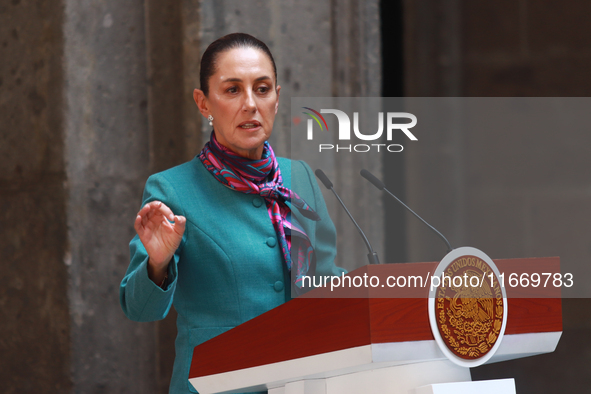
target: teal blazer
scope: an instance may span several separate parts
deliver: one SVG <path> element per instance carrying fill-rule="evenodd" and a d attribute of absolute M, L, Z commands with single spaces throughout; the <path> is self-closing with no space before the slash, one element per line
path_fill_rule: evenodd
<path fill-rule="evenodd" d="M 147 269 L 148 256 L 137 234 L 130 243 L 130 265 L 120 287 L 120 303 L 127 317 L 135 321 L 146 322 L 164 319 L 173 303 L 178 314 L 177 323 L 178 332 L 175 344 L 176 353 L 170 390 L 173 394 L 197 392 L 187 380 L 194 347 L 214 337 L 280 305 L 290 299 L 290 281 L 277 238 L 263 199 L 259 196 L 245 194 L 229 189 L 214 178 L 196 156 L 192 161 L 149 177 L 144 190 L 142 206 L 151 201 L 158 200 L 166 204 L 177 215 L 183 215 L 187 219 L 185 233 L 168 269 L 168 277 L 164 291 L 148 278 Z M 300 195 L 322 218 L 317 222 L 303 218 L 295 208 L 293 212 L 305 229 L 315 250 L 317 262 L 316 275 L 340 275 L 344 270 L 333 265 L 336 254 L 336 231 L 327 211 L 321 192 L 310 168 L 304 162 L 278 158 L 284 184 Z"/>

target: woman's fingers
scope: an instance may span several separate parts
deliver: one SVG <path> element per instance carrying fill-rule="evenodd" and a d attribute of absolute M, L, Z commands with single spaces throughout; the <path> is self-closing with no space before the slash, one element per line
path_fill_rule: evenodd
<path fill-rule="evenodd" d="M 142 216 L 146 214 L 151 208 L 151 206 L 156 202 L 151 202 L 153 203 L 148 203 L 143 206 L 138 213 L 138 215 L 142 215 Z"/>
<path fill-rule="evenodd" d="M 134 224 L 134 228 L 139 235 L 141 230 L 142 231 L 143 231 L 142 224 L 142 217 L 138 212 L 138 214 L 135 219 Z"/>
<path fill-rule="evenodd" d="M 174 215 L 171 209 L 163 203 L 159 201 L 154 201 L 147 204 L 140 210 L 139 214 L 143 216 L 145 215 L 148 219 L 152 219 L 154 216 L 161 215 L 169 219 L 169 220 L 173 220 Z"/>
<path fill-rule="evenodd" d="M 160 204 L 157 209 L 158 209 L 159 213 L 161 214 L 168 219 L 172 221 L 174 218 L 174 214 L 169 207 L 167 207 L 164 203 L 160 203 Z"/>
<path fill-rule="evenodd" d="M 155 201 L 148 204 L 148 209 L 145 216 L 146 216 L 146 220 L 148 221 L 152 220 L 155 216 L 159 214 L 159 207 L 163 204 L 159 201 Z"/>
<path fill-rule="evenodd" d="M 174 227 L 173 227 L 176 233 L 181 236 L 183 235 L 185 229 L 186 219 L 184 216 L 176 215 L 174 217 Z"/>
<path fill-rule="evenodd" d="M 163 218 L 161 224 L 168 232 L 175 233 L 181 236 L 184 232 L 185 228 L 186 218 L 183 216 L 178 215 L 174 215 L 171 223 L 167 218 Z"/>
<path fill-rule="evenodd" d="M 160 201 L 153 201 L 143 206 L 138 213 L 134 222 L 134 228 L 141 237 L 147 228 L 152 231 L 158 231 L 158 228 L 164 229 L 168 232 L 174 232 L 181 235 L 184 233 L 186 218 L 182 216 L 175 216 L 170 208 Z"/>
<path fill-rule="evenodd" d="M 141 208 L 137 215 L 141 217 L 142 226 L 146 226 L 152 220 L 160 221 L 161 218 L 158 216 L 163 216 L 172 220 L 174 215 L 170 209 L 163 203 L 159 201 L 152 201 Z"/>
<path fill-rule="evenodd" d="M 156 206 L 158 202 L 152 202 L 147 204 L 138 212 L 138 216 L 141 216 L 141 222 L 142 226 L 146 226 L 148 222 L 153 214 L 152 212 Z"/>

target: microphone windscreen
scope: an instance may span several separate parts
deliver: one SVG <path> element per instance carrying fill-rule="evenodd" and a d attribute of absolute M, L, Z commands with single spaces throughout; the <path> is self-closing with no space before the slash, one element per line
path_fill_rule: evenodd
<path fill-rule="evenodd" d="M 360 172 L 361 176 L 362 176 L 369 181 L 376 187 L 380 190 L 384 190 L 385 186 L 382 181 L 381 181 L 368 171 L 364 169 L 363 168 Z"/>
<path fill-rule="evenodd" d="M 316 177 L 317 176 L 327 189 L 331 189 L 333 186 L 333 184 L 332 183 L 321 169 L 317 169 L 315 172 Z"/>

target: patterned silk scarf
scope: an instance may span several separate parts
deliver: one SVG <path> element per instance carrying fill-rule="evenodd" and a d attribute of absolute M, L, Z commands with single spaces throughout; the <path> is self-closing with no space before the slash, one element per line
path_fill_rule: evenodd
<path fill-rule="evenodd" d="M 283 186 L 281 173 L 274 152 L 269 144 L 265 141 L 261 160 L 252 160 L 240 156 L 218 143 L 213 131 L 210 138 L 199 155 L 200 159 L 208 171 L 220 182 L 227 187 L 242 193 L 259 195 L 264 198 L 268 212 L 279 241 L 287 268 L 291 273 L 292 267 L 292 256 L 296 263 L 294 280 L 296 292 L 301 293 L 304 275 L 314 275 L 316 261 L 314 251 L 311 245 L 309 238 L 295 216 L 291 215 L 291 211 L 285 202 L 290 202 L 304 217 L 317 221 L 321 218 L 308 204 L 293 191 Z"/>

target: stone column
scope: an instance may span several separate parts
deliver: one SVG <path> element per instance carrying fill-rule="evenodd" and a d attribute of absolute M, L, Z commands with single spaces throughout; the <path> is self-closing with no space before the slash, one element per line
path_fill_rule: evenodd
<path fill-rule="evenodd" d="M 144 2 L 140 0 L 120 1 L 85 1 L 65 0 L 64 5 L 64 109 L 64 129 L 67 184 L 66 210 L 69 248 L 66 259 L 69 276 L 68 290 L 71 334 L 72 378 L 75 392 L 144 393 L 156 392 L 156 364 L 153 356 L 156 352 L 155 325 L 131 322 L 124 316 L 118 304 L 118 287 L 129 261 L 128 242 L 134 236 L 133 221 L 141 201 L 142 188 L 150 170 L 147 108 L 148 104 Z"/>
<path fill-rule="evenodd" d="M 381 97 L 380 15 L 378 1 L 338 0 L 331 3 L 331 58 L 332 72 L 331 95 L 337 97 Z M 379 178 L 383 178 L 383 155 L 351 153 L 344 152 L 335 154 L 332 166 L 335 177 L 333 181 L 336 189 L 359 225 L 363 230 L 382 263 L 389 261 L 385 248 L 385 218 L 383 201 L 381 193 L 359 175 L 360 169 L 367 169 Z M 325 197 L 328 206 L 332 206 L 333 221 L 337 227 L 339 261 L 349 270 L 368 264 L 367 250 L 356 228 L 330 192 L 326 192 Z M 380 100 L 366 100 L 365 108 L 351 108 L 348 112 L 359 111 L 361 117 L 365 117 L 367 123 L 375 125 L 374 120 L 368 121 L 368 117 L 376 115 Z"/>
<path fill-rule="evenodd" d="M 62 24 L 64 19 L 60 2 L 30 2 L 14 0 L 2 2 L 0 6 L 0 125 L 0 203 L 3 208 L 0 214 L 0 249 L 3 284 L 0 288 L 0 390 L 7 394 L 28 392 L 45 393 L 69 393 L 73 384 L 70 377 L 71 353 L 68 295 L 68 268 L 64 260 L 68 246 L 68 236 L 66 219 L 66 164 L 64 159 L 63 126 L 64 121 L 62 91 L 64 78 L 61 65 L 63 46 Z"/>

